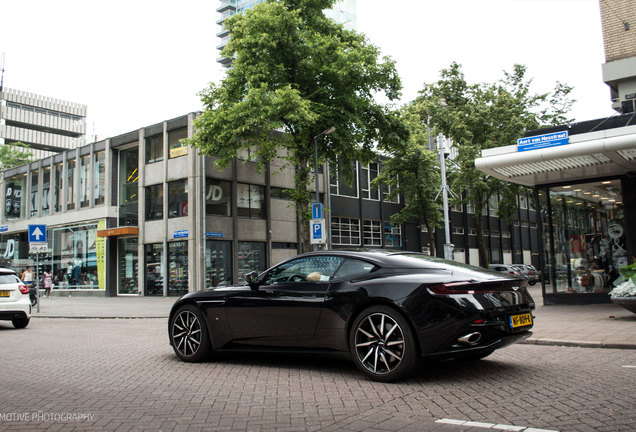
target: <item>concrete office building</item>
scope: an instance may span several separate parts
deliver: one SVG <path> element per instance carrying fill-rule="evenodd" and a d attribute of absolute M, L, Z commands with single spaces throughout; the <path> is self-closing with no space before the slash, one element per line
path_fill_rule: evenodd
<path fill-rule="evenodd" d="M 82 146 L 85 141 L 84 136 L 86 132 L 86 105 L 66 101 L 4 87 L 0 93 L 0 139 L 6 144 L 20 142 L 30 145 L 34 160 L 45 158 L 64 151 Z"/>
<path fill-rule="evenodd" d="M 230 38 L 229 31 L 223 27 L 226 19 L 238 13 L 242 13 L 246 10 L 253 8 L 256 4 L 260 3 L 264 0 L 219 0 L 220 5 L 217 9 L 219 16 L 217 20 L 220 29 L 216 36 L 220 39 L 216 49 L 220 52 L 227 44 Z M 356 4 L 357 0 L 340 0 L 333 9 L 325 11 L 326 15 L 349 28 L 356 29 Z M 220 57 L 216 60 L 225 67 L 229 67 L 231 63 L 231 59 L 226 57 Z"/>

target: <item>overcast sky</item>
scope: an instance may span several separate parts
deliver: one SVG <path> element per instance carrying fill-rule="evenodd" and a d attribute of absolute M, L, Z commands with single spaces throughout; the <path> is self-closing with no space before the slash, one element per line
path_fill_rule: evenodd
<path fill-rule="evenodd" d="M 4 86 L 88 105 L 88 133 L 103 139 L 203 109 L 197 93 L 211 82 L 220 82 L 224 72 L 216 62 L 219 27 L 216 23 L 218 0 L 89 0 L 0 0 L 0 51 L 5 53 Z M 402 103 L 413 99 L 424 83 L 438 81 L 440 71 L 454 61 L 460 63 L 469 82 L 494 82 L 516 63 L 526 65 L 537 92 L 550 91 L 557 80 L 575 87 L 572 115 L 579 121 L 612 115 L 609 89 L 602 81 L 601 67 L 604 57 L 598 0 L 358 0 L 358 31 L 365 33 L 371 42 L 396 61 L 404 85 Z"/>

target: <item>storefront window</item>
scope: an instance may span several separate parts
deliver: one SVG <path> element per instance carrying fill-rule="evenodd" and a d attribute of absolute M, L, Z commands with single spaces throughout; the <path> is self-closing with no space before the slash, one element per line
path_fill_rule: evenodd
<path fill-rule="evenodd" d="M 244 280 L 244 276 L 251 271 L 255 271 L 259 272 L 263 271 L 267 268 L 266 265 L 265 243 L 259 242 L 238 242 L 238 248 L 237 259 L 239 279 L 242 283 Z"/>
<path fill-rule="evenodd" d="M 168 133 L 169 157 L 173 158 L 185 155 L 188 153 L 188 148 L 186 144 L 181 142 L 181 140 L 187 138 L 187 128 L 180 128 L 182 129 L 173 130 Z"/>
<path fill-rule="evenodd" d="M 615 284 L 620 275 L 619 268 L 629 263 L 623 235 L 624 229 L 622 194 L 619 180 L 611 180 L 555 187 L 538 191 L 541 206 L 540 215 L 544 230 L 543 235 L 546 294 L 574 294 L 607 293 Z"/>
<path fill-rule="evenodd" d="M 72 210 L 75 208 L 74 197 L 74 180 L 75 174 L 76 164 L 75 160 L 68 160 L 67 163 L 67 210 Z"/>
<path fill-rule="evenodd" d="M 124 238 L 118 240 L 119 262 L 118 295 L 124 295 L 131 294 L 133 295 L 138 294 L 138 242 L 137 238 Z"/>
<path fill-rule="evenodd" d="M 164 252 L 163 243 L 145 244 L 145 289 L 144 294 L 147 296 L 163 296 L 163 250 Z"/>
<path fill-rule="evenodd" d="M 42 215 L 48 215 L 50 207 L 50 168 L 43 168 L 43 183 L 42 190 L 41 205 Z"/>
<path fill-rule="evenodd" d="M 7 179 L 5 185 L 5 219 L 19 219 L 24 217 L 24 192 L 26 189 L 26 175 L 21 175 L 19 176 L 15 176 Z"/>
<path fill-rule="evenodd" d="M 206 272 L 206 288 L 220 286 L 224 286 L 231 285 L 232 281 L 232 246 L 230 241 L 206 240 L 205 262 Z"/>
<path fill-rule="evenodd" d="M 95 172 L 94 179 L 95 183 L 93 187 L 93 193 L 94 205 L 99 205 L 104 204 L 105 200 L 105 154 L 104 150 L 99 152 L 94 153 L 94 168 Z"/>
<path fill-rule="evenodd" d="M 206 181 L 206 214 L 210 215 L 231 216 L 231 183 L 227 181 L 217 180 L 208 178 Z"/>
<path fill-rule="evenodd" d="M 120 171 L 119 182 L 120 186 L 119 197 L 119 204 L 120 208 L 119 223 L 120 226 L 136 226 L 138 222 L 138 147 L 134 147 L 120 152 Z"/>
<path fill-rule="evenodd" d="M 265 218 L 265 190 L 264 186 L 239 183 L 237 186 L 237 214 L 242 217 L 257 218 Z"/>
<path fill-rule="evenodd" d="M 389 247 L 400 248 L 402 247 L 402 243 L 401 226 L 396 226 L 389 223 L 385 223 L 384 230 L 384 237 L 385 247 Z"/>
<path fill-rule="evenodd" d="M 35 170 L 31 172 L 31 192 L 29 209 L 29 213 L 31 217 L 37 216 L 38 206 L 38 200 L 39 196 L 38 191 L 38 183 L 39 171 Z"/>
<path fill-rule="evenodd" d="M 82 156 L 80 160 L 80 207 L 82 208 L 90 206 L 89 192 L 90 172 L 90 156 Z"/>
<path fill-rule="evenodd" d="M 188 291 L 188 241 L 177 241 L 168 243 L 168 296 L 180 296 L 186 294 Z"/>
<path fill-rule="evenodd" d="M 145 220 L 158 220 L 163 219 L 163 184 L 156 185 L 145 187 Z"/>
<path fill-rule="evenodd" d="M 182 180 L 174 181 L 168 183 L 168 217 L 171 218 L 187 216 L 188 214 L 188 199 L 187 178 Z"/>
<path fill-rule="evenodd" d="M 14 269 L 19 273 L 29 265 L 34 269 L 34 261 L 30 260 L 29 253 L 28 255 L 29 247 L 27 237 L 27 232 L 1 235 L 0 246 L 0 266 Z"/>
<path fill-rule="evenodd" d="M 86 225 L 53 229 L 53 261 L 54 289 L 104 289 L 98 285 L 98 270 L 96 240 L 97 242 L 97 224 Z"/>

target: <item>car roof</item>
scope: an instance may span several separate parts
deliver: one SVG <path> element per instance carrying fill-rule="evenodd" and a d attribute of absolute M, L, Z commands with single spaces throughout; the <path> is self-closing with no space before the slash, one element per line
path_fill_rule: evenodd
<path fill-rule="evenodd" d="M 0 273 L 5 274 L 18 274 L 12 269 L 8 268 L 4 268 L 0 267 Z"/>
<path fill-rule="evenodd" d="M 455 261 L 451 261 L 435 257 L 418 252 L 405 251 L 371 250 L 360 251 L 356 250 L 352 251 L 348 250 L 329 250 L 327 251 L 319 251 L 311 252 L 299 255 L 299 257 L 328 255 L 362 259 L 376 264 L 385 268 L 446 268 L 450 265 L 461 267 L 466 265 Z"/>

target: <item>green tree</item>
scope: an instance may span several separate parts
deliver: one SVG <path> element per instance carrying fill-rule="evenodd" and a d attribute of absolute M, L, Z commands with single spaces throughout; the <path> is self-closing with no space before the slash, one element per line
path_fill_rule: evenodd
<path fill-rule="evenodd" d="M 239 150 L 245 148 L 252 148 L 261 167 L 278 155 L 284 154 L 285 167 L 295 168 L 295 184 L 291 194 L 296 206 L 297 217 L 302 223 L 302 243 L 305 250 L 310 249 L 308 223 L 310 217 L 309 206 L 315 159 L 313 137 L 333 126 L 336 133 L 317 139 L 320 164 L 327 161 L 337 166 L 337 160 L 372 160 L 374 145 L 389 146 L 407 133 L 392 107 L 376 102 L 376 96 L 383 95 L 391 101 L 399 97 L 401 85 L 393 60 L 379 57 L 379 49 L 368 42 L 365 37 L 326 18 L 322 11 L 332 7 L 334 0 L 270 0 L 259 4 L 244 14 L 235 15 L 225 22 L 231 36 L 221 55 L 234 59 L 221 85 L 212 84 L 200 94 L 206 109 L 195 121 L 195 134 L 189 143 L 206 155 L 218 156 L 217 165 L 222 168 L 228 166 Z M 350 169 L 348 164 L 342 164 L 341 169 Z"/>
<path fill-rule="evenodd" d="M 402 112 L 403 122 L 407 125 L 409 132 L 409 138 L 401 143 L 386 150 L 387 159 L 383 161 L 381 171 L 374 181 L 374 185 L 391 185 L 391 190 L 388 199 L 402 194 L 404 201 L 404 206 L 400 211 L 391 216 L 391 222 L 396 225 L 401 224 L 409 220 L 417 220 L 420 226 L 426 226 L 429 236 L 429 246 L 431 254 L 435 256 L 435 229 L 442 225 L 441 198 L 434 200 L 440 189 L 441 179 L 437 153 L 430 150 L 429 139 L 434 135 L 434 131 L 428 129 L 424 121 L 413 107 L 407 107 Z"/>
<path fill-rule="evenodd" d="M 19 148 L 29 148 L 29 146 L 20 142 L 16 142 L 14 143 L 0 145 L 0 169 L 3 170 L 24 164 L 29 162 L 32 153 L 27 150 L 22 150 Z"/>
<path fill-rule="evenodd" d="M 482 233 L 482 216 L 492 195 L 500 196 L 498 215 L 508 220 L 517 206 L 517 198 L 520 186 L 505 182 L 485 174 L 475 168 L 474 161 L 481 156 L 481 150 L 512 144 L 527 131 L 544 126 L 563 124 L 572 121 L 566 117 L 573 102 L 569 97 L 572 88 L 557 82 L 552 92 L 538 94 L 531 91 L 531 80 L 526 77 L 526 66 L 514 65 L 512 72 L 504 72 L 504 77 L 494 83 L 467 84 L 459 64 L 453 63 L 441 72 L 441 79 L 433 84 L 425 85 L 415 103 L 415 108 L 447 137 L 451 138 L 457 150 L 456 161 L 459 167 L 454 176 L 452 184 L 455 191 L 464 191 L 464 201 L 470 201 L 474 206 L 480 266 L 487 267 L 489 263 L 487 251 Z"/>

